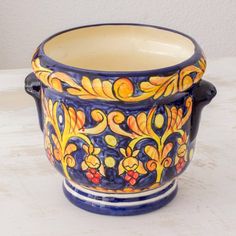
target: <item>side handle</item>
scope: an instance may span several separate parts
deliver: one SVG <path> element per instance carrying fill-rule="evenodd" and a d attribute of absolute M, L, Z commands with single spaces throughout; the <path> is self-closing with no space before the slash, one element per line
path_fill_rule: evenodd
<path fill-rule="evenodd" d="M 25 79 L 25 91 L 34 98 L 36 105 L 38 114 L 39 122 L 40 127 L 43 132 L 43 118 L 41 102 L 41 83 L 36 77 L 34 73 L 30 73 Z"/>
<path fill-rule="evenodd" d="M 217 93 L 217 91 L 214 85 L 208 81 L 202 80 L 193 88 L 192 94 L 193 92 L 193 108 L 191 122 L 192 125 L 191 130 L 190 140 L 193 141 L 196 137 L 198 131 L 201 114 L 202 110 L 206 105 L 210 103 Z"/>

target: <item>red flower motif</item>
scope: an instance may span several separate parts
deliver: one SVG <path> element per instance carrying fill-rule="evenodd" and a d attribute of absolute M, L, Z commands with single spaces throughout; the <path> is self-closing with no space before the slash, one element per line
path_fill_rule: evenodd
<path fill-rule="evenodd" d="M 182 171 L 186 164 L 186 160 L 185 162 L 184 158 L 180 158 L 177 164 L 176 165 L 176 170 L 178 174 Z"/>
<path fill-rule="evenodd" d="M 46 133 L 44 145 L 46 153 L 48 160 L 52 163 L 50 164 L 54 164 L 55 160 L 54 161 L 53 150 L 52 145 L 50 141 L 49 136 L 48 137 L 49 133 L 47 131 Z"/>
<path fill-rule="evenodd" d="M 93 168 L 89 168 L 86 174 L 86 176 L 89 180 L 95 184 L 99 184 L 101 179 L 101 174 L 96 170 L 98 169 Z"/>
<path fill-rule="evenodd" d="M 46 148 L 46 153 L 49 160 L 53 165 L 54 161 L 53 155 L 50 148 Z"/>
<path fill-rule="evenodd" d="M 139 175 L 136 171 L 130 170 L 129 172 L 128 170 L 125 176 L 125 180 L 131 184 L 131 185 L 135 185 L 135 183 L 136 183 L 139 176 Z"/>
<path fill-rule="evenodd" d="M 179 146 L 177 151 L 176 162 L 175 160 L 176 165 L 175 165 L 177 173 L 179 174 L 182 171 L 186 164 L 187 160 L 187 154 L 188 152 L 187 147 L 188 137 L 186 133 L 187 132 L 185 132 L 182 137 L 177 139 Z"/>

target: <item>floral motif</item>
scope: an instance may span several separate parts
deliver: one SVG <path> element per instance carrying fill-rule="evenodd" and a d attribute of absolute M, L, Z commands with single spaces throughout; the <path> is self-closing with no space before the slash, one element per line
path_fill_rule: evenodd
<path fill-rule="evenodd" d="M 82 99 L 96 99 L 110 101 L 138 102 L 150 98 L 157 99 L 161 97 L 165 97 L 187 90 L 194 84 L 199 82 L 205 70 L 206 63 L 204 58 L 200 58 L 198 62 L 194 65 L 190 65 L 168 76 L 152 76 L 147 79 L 147 81 L 141 81 L 138 85 L 138 91 L 135 93 L 135 87 L 130 78 L 122 77 L 112 80 L 102 80 L 99 78 L 92 79 L 83 75 L 79 84 L 75 82 L 74 78 L 65 73 L 51 70 L 42 66 L 38 57 L 32 62 L 32 66 L 36 75 L 44 84 L 58 92 L 66 92 L 71 95 L 76 96 Z"/>
<path fill-rule="evenodd" d="M 186 164 L 188 160 L 187 159 L 187 147 L 188 137 L 185 131 L 184 134 L 177 140 L 179 145 L 177 152 L 177 154 L 175 160 L 175 164 L 177 173 L 180 173 L 182 171 Z"/>
<path fill-rule="evenodd" d="M 147 145 L 144 150 L 147 155 L 151 159 L 146 164 L 147 169 L 150 171 L 156 171 L 157 175 L 156 182 L 160 183 L 162 175 L 164 169 L 169 167 L 172 163 L 172 159 L 168 155 L 171 151 L 173 147 L 173 143 L 167 141 L 169 137 L 175 134 L 183 135 L 184 133 L 182 127 L 188 120 L 191 114 L 192 110 L 192 98 L 189 96 L 185 103 L 187 110 L 186 114 L 183 114 L 183 109 L 181 108 L 177 109 L 175 106 L 169 107 L 165 106 L 166 113 L 168 117 L 166 127 L 164 127 L 164 117 L 160 114 L 154 115 L 156 111 L 156 107 L 152 108 L 147 115 L 143 112 L 139 113 L 136 117 L 131 115 L 127 119 L 127 124 L 129 128 L 132 132 L 128 132 L 122 129 L 120 126 L 125 119 L 123 113 L 118 111 L 112 112 L 108 115 L 108 124 L 112 131 L 123 136 L 126 136 L 132 138 L 127 148 L 129 156 L 133 153 L 136 145 L 141 141 L 145 139 L 153 140 L 156 144 L 155 146 L 151 145 Z M 163 129 L 164 131 L 162 135 L 160 136 L 154 131 L 152 126 L 153 122 L 157 129 Z M 127 155 L 127 150 L 125 154 L 123 148 L 120 152 Z M 132 166 L 135 162 L 133 156 L 132 158 Z M 136 161 L 136 167 L 137 165 L 137 159 Z"/>
<path fill-rule="evenodd" d="M 140 174 L 146 174 L 147 172 L 144 168 L 143 163 L 137 159 L 137 155 L 139 154 L 139 150 L 133 150 L 129 147 L 127 147 L 126 151 L 124 148 L 120 148 L 120 151 L 124 158 L 120 161 L 118 169 L 118 174 L 120 175 L 126 172 L 125 179 L 128 182 L 132 185 L 134 185 L 136 182 Z"/>
<path fill-rule="evenodd" d="M 75 137 L 80 139 L 87 144 L 90 150 L 95 150 L 91 141 L 87 135 L 91 133 L 96 134 L 103 132 L 107 125 L 107 120 L 105 115 L 102 111 L 98 110 L 94 110 L 90 113 L 93 120 L 97 122 L 97 126 L 90 128 L 84 128 L 85 120 L 85 116 L 84 112 L 80 110 L 76 111 L 74 108 L 70 107 L 67 108 L 63 103 L 61 104 L 64 116 L 61 115 L 57 116 L 57 111 L 59 106 L 59 102 L 55 102 L 54 105 L 51 100 L 47 100 L 43 95 L 44 122 L 45 140 L 45 147 L 50 159 L 52 159 L 52 152 L 55 159 L 61 163 L 64 174 L 69 180 L 70 178 L 67 167 L 73 168 L 76 164 L 75 158 L 73 157 L 73 153 L 77 150 L 77 146 L 73 143 L 70 143 L 70 140 Z M 53 126 L 53 132 L 50 134 L 49 130 L 49 126 Z M 61 124 L 65 125 L 63 131 L 61 131 L 59 125 L 63 125 Z M 51 144 L 49 137 L 49 133 L 53 142 Z M 51 148 L 53 144 L 54 148 Z"/>
<path fill-rule="evenodd" d="M 97 156 L 100 153 L 101 149 L 99 148 L 94 148 L 94 146 L 90 145 L 91 146 L 83 145 L 83 148 L 86 153 L 86 156 L 84 160 L 81 165 L 82 169 L 82 170 L 87 171 L 86 174 L 87 178 L 92 182 L 96 184 L 100 183 L 101 175 L 104 175 L 104 168 L 100 160 Z"/>

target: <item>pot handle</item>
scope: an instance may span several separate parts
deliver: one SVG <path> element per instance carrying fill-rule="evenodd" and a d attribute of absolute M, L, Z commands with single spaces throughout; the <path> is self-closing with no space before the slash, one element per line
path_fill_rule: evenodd
<path fill-rule="evenodd" d="M 40 127 L 43 132 L 43 118 L 42 114 L 41 97 L 41 83 L 37 78 L 34 73 L 30 73 L 25 79 L 25 91 L 34 98 L 36 104 L 38 115 Z"/>
<path fill-rule="evenodd" d="M 193 141 L 196 137 L 198 131 L 201 114 L 202 109 L 208 104 L 209 104 L 214 97 L 216 95 L 217 91 L 214 85 L 208 81 L 202 80 L 193 88 L 192 92 L 193 96 L 193 108 L 191 122 L 191 129 L 190 140 Z"/>

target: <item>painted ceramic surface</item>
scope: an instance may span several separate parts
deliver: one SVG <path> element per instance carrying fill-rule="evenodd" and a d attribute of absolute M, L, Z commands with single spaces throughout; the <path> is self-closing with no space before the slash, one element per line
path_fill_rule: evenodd
<path fill-rule="evenodd" d="M 160 99 L 186 90 L 199 81 L 205 69 L 205 61 L 202 57 L 195 65 L 188 66 L 168 76 L 158 76 L 129 78 L 121 77 L 109 79 L 105 78 L 90 78 L 86 76 L 81 76 L 81 83 L 77 83 L 73 76 L 60 72 L 54 72 L 41 66 L 40 62 L 37 57 L 33 62 L 33 67 L 37 76 L 44 84 L 42 92 L 42 101 L 44 121 L 45 149 L 50 162 L 69 180 L 89 188 L 106 192 L 137 192 L 142 190 L 155 188 L 171 180 L 185 169 L 192 157 L 194 144 L 189 138 L 190 133 L 192 106 L 193 102 L 191 90 L 170 102 L 166 104 L 160 104 Z"/>
<path fill-rule="evenodd" d="M 205 71 L 206 61 L 200 48 L 194 40 L 187 36 L 178 32 L 153 26 L 135 25 L 139 27 L 148 27 L 170 31 L 190 39 L 195 48 L 193 54 L 184 61 L 172 66 L 152 70 L 140 71 L 109 71 L 100 71 L 81 69 L 57 62 L 46 55 L 43 49 L 44 45 L 47 40 L 40 45 L 33 57 L 32 64 L 34 72 L 27 76 L 25 83 L 26 91 L 35 98 L 39 116 L 40 126 L 43 131 L 46 154 L 51 163 L 65 178 L 63 189 L 66 196 L 70 201 L 81 208 L 97 213 L 112 215 L 134 215 L 148 212 L 164 206 L 174 198 L 177 192 L 177 182 L 176 177 L 184 171 L 192 159 L 202 108 L 209 103 L 216 94 L 216 89 L 212 84 L 201 79 Z"/>

